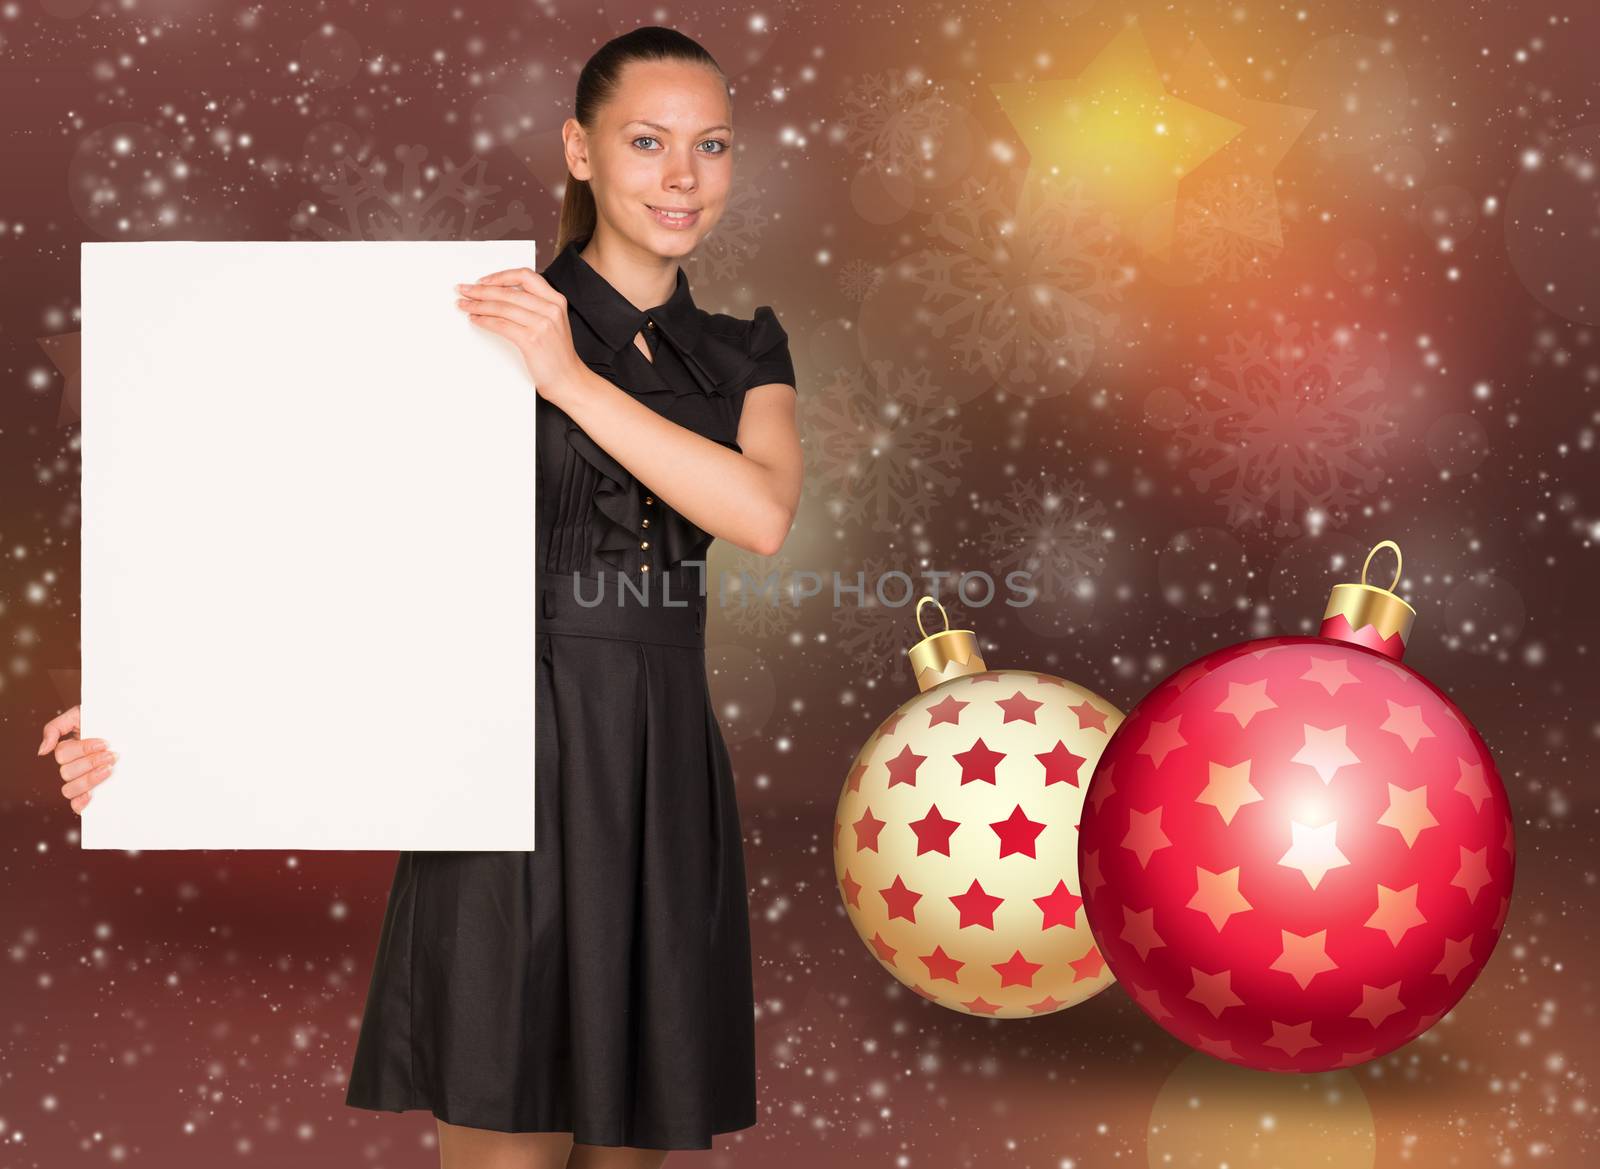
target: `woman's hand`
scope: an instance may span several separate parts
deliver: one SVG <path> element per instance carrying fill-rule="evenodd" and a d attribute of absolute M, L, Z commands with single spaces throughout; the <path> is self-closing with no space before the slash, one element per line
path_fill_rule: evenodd
<path fill-rule="evenodd" d="M 72 811 L 80 813 L 92 798 L 90 790 L 110 776 L 117 754 L 107 750 L 107 742 L 102 739 L 63 738 L 70 732 L 80 732 L 81 706 L 76 706 L 48 721 L 43 730 L 43 739 L 37 753 L 42 756 L 53 748 L 63 782 L 61 794 L 69 800 Z"/>
<path fill-rule="evenodd" d="M 526 267 L 493 273 L 472 284 L 457 285 L 458 307 L 468 312 L 471 322 L 507 338 L 518 347 L 538 394 L 547 398 L 574 384 L 587 368 L 575 351 L 571 336 L 566 299 L 538 273 Z"/>

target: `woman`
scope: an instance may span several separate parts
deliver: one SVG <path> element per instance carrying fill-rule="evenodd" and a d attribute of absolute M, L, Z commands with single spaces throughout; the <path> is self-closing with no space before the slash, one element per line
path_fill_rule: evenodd
<path fill-rule="evenodd" d="M 705 672 L 703 558 L 714 536 L 765 555 L 781 547 L 797 507 L 802 472 L 788 338 L 768 305 L 746 320 L 698 309 L 679 265 L 723 214 L 731 183 L 731 109 L 726 79 L 705 49 L 676 31 L 651 26 L 612 40 L 585 65 L 563 134 L 569 175 L 556 254 L 542 273 L 517 268 L 457 288 L 470 321 L 518 346 L 537 391 L 539 616 L 534 851 L 501 853 L 401 852 L 393 878 L 345 1103 L 359 1108 L 434 1113 L 443 1167 L 657 1166 L 672 1148 L 711 1148 L 711 1136 L 757 1121 L 748 913 L 740 822 L 728 753 L 710 702 Z M 77 728 L 77 707 L 49 723 L 40 752 L 54 748 L 71 807 L 80 812 L 115 760 L 103 740 L 61 739 Z"/>

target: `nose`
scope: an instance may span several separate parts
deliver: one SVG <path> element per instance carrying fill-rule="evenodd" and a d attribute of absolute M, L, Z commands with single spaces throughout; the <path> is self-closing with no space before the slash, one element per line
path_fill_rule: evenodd
<path fill-rule="evenodd" d="M 664 184 L 669 190 L 678 191 L 693 191 L 697 185 L 693 167 L 689 160 L 681 158 L 675 158 L 664 177 Z"/>

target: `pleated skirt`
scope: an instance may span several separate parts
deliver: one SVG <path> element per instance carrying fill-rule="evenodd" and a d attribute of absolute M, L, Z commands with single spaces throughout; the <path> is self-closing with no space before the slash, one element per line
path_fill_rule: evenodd
<path fill-rule="evenodd" d="M 351 1107 L 398 1112 L 421 1108 L 452 1124 L 510 1132 L 569 1132 L 582 1143 L 664 1149 L 711 1148 L 711 1136 L 757 1122 L 752 970 L 742 834 L 731 763 L 709 696 L 704 655 L 704 597 L 686 611 L 580 610 L 563 594 L 547 595 L 537 645 L 535 848 L 529 852 L 401 852 L 394 871 L 345 1098 Z"/>

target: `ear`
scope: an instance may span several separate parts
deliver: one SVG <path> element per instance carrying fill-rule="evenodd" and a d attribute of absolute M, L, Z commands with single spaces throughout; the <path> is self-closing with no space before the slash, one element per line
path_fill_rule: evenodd
<path fill-rule="evenodd" d="M 563 124 L 562 131 L 565 158 L 568 170 L 574 178 L 586 181 L 592 180 L 592 172 L 589 165 L 587 135 L 576 118 L 569 117 Z"/>

